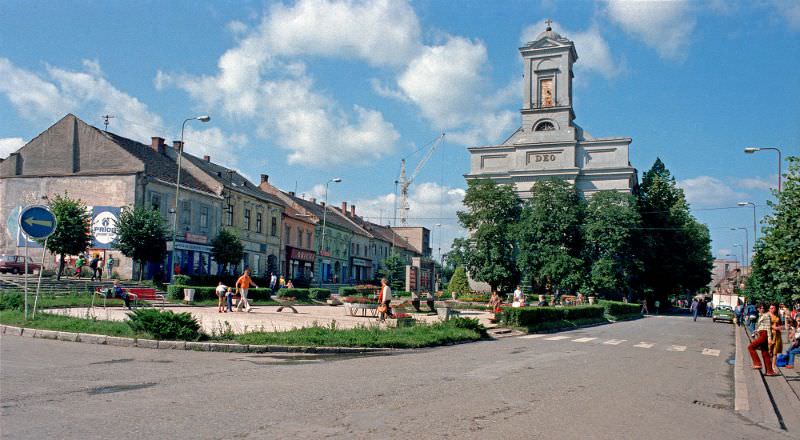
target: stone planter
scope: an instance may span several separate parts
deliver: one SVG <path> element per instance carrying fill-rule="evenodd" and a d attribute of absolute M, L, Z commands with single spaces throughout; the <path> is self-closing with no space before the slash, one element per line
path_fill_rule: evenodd
<path fill-rule="evenodd" d="M 446 306 L 444 307 L 440 307 L 436 309 L 437 314 L 440 319 L 444 321 L 448 320 L 452 317 L 458 317 L 459 313 L 458 311 Z"/>
<path fill-rule="evenodd" d="M 590 305 L 592 305 L 596 303 L 596 297 L 594 296 L 589 296 L 588 299 Z"/>
<path fill-rule="evenodd" d="M 331 299 L 327 299 L 326 302 L 328 305 L 335 306 L 341 305 L 343 303 L 337 298 L 329 298 Z"/>

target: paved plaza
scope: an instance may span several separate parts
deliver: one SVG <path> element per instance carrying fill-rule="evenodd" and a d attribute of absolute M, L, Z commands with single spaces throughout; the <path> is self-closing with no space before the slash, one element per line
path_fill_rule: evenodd
<path fill-rule="evenodd" d="M 345 306 L 313 306 L 309 305 L 293 306 L 298 312 L 294 313 L 288 306 L 278 313 L 279 305 L 254 306 L 251 312 L 219 313 L 216 306 L 204 307 L 168 306 L 163 309 L 175 312 L 189 312 L 197 319 L 206 333 L 225 331 L 229 327 L 235 333 L 244 333 L 254 331 L 283 331 L 317 325 L 327 326 L 333 323 L 339 328 L 351 328 L 362 326 L 381 325 L 376 318 L 367 313 L 367 316 L 351 316 Z M 128 310 L 120 307 L 97 307 L 91 308 L 83 307 L 56 309 L 48 309 L 48 313 L 60 314 L 82 318 L 91 317 L 102 320 L 121 321 L 127 319 Z M 481 323 L 488 326 L 491 314 L 482 311 L 466 310 L 459 313 L 462 317 L 478 318 Z M 417 321 L 430 323 L 440 321 L 440 316 L 416 313 L 412 315 Z"/>

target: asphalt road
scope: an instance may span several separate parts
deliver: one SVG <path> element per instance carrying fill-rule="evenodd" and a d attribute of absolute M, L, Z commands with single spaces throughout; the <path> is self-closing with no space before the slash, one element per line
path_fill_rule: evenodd
<path fill-rule="evenodd" d="M 299 439 L 315 438 L 602 439 L 753 439 L 788 438 L 784 435 L 753 424 L 733 412 L 733 368 L 727 361 L 734 357 L 733 326 L 682 317 L 651 317 L 641 320 L 535 337 L 518 337 L 383 356 L 341 358 L 213 353 L 136 349 L 4 336 L 0 343 L 0 435 L 3 439 L 176 438 L 262 438 Z"/>

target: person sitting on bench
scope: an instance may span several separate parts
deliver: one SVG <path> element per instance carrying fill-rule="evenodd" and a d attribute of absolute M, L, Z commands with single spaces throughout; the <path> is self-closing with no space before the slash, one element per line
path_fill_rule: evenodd
<path fill-rule="evenodd" d="M 121 298 L 124 302 L 126 307 L 130 310 L 132 310 L 130 304 L 130 300 L 129 296 L 125 291 L 119 284 L 119 280 L 115 279 L 113 283 L 113 292 L 114 296 Z"/>

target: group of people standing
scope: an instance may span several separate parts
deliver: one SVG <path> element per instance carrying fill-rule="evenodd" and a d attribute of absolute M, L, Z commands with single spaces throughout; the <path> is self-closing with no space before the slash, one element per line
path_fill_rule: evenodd
<path fill-rule="evenodd" d="M 91 281 L 101 281 L 102 279 L 104 268 L 104 262 L 105 264 L 106 274 L 110 277 L 113 273 L 114 260 L 112 255 L 110 255 L 104 260 L 99 253 L 96 253 L 89 259 L 88 266 L 91 271 Z M 83 274 L 83 269 L 87 264 L 87 257 L 82 253 L 78 255 L 75 265 L 75 277 L 80 278 Z"/>
<path fill-rule="evenodd" d="M 259 288 L 252 279 L 250 275 L 250 270 L 248 267 L 241 276 L 237 280 L 234 287 L 227 286 L 220 280 L 215 290 L 218 300 L 218 312 L 221 313 L 233 312 L 233 297 L 237 294 L 241 295 L 237 303 L 235 311 L 240 312 L 244 309 L 248 314 L 253 309 L 248 299 L 248 292 L 250 287 Z M 225 304 L 223 308 L 223 300 Z"/>
<path fill-rule="evenodd" d="M 778 357 L 783 351 L 782 329 L 786 328 L 791 345 L 785 354 L 788 358 L 786 368 L 793 368 L 795 355 L 800 354 L 800 334 L 797 327 L 799 317 L 797 307 L 790 312 L 783 306 L 779 312 L 777 304 L 771 304 L 765 312 L 765 304 L 759 304 L 756 308 L 758 313 L 751 343 L 747 346 L 752 360 L 753 369 L 762 369 L 762 363 L 757 354 L 757 349 L 761 354 L 766 376 L 777 376 Z"/>

